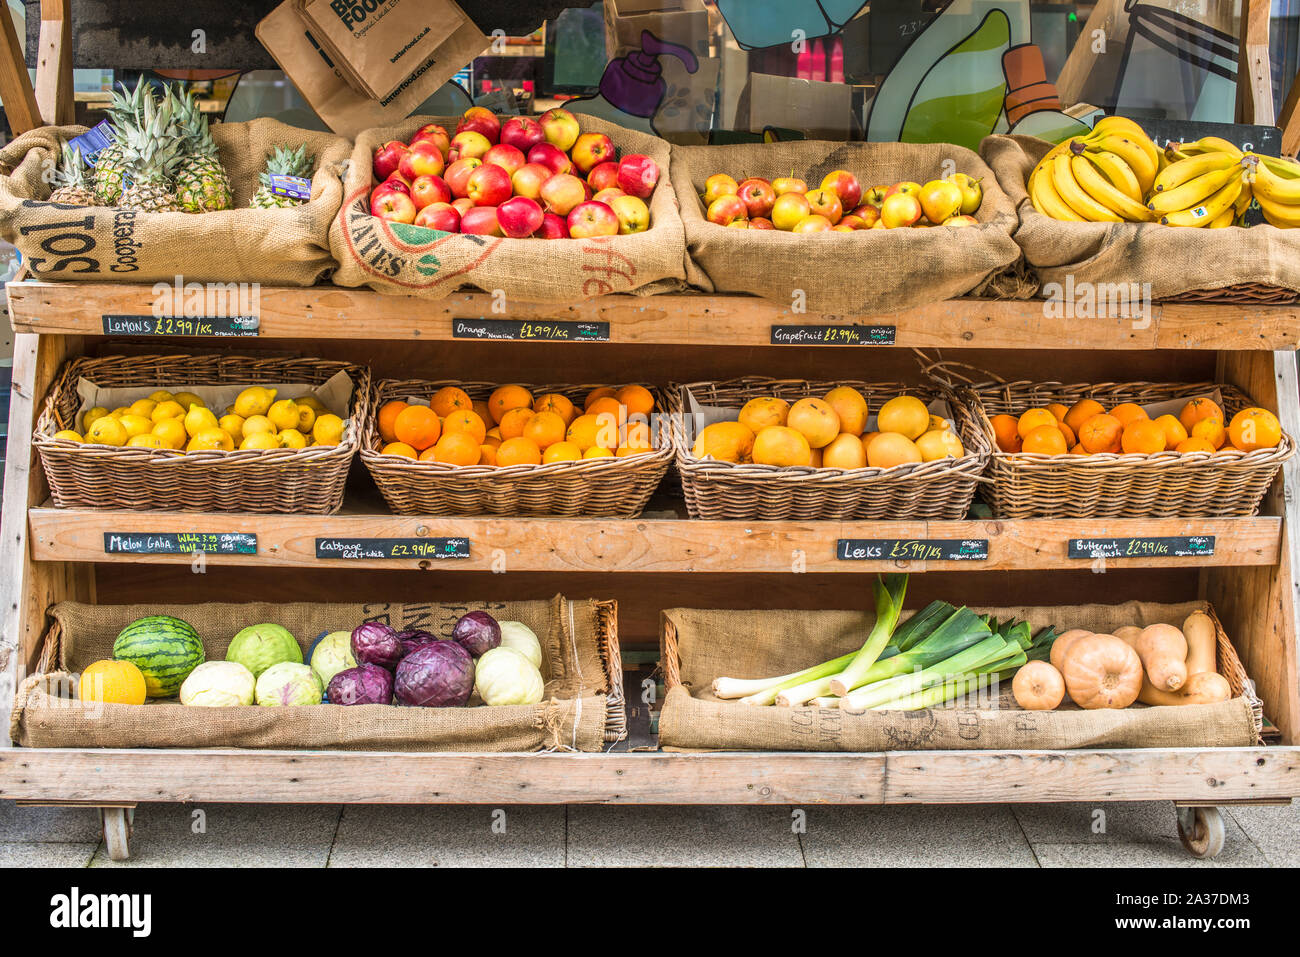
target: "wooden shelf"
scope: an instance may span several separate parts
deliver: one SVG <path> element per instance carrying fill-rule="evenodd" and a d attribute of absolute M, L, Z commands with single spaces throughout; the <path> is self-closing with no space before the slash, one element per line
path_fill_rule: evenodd
<path fill-rule="evenodd" d="M 304 567 L 436 568 L 440 571 L 482 571 L 503 568 L 513 571 L 651 573 L 674 572 L 715 573 L 866 572 L 894 569 L 911 572 L 1034 569 L 1088 569 L 1093 561 L 1066 556 L 1070 539 L 1214 535 L 1214 555 L 1203 557 L 1148 556 L 1105 560 L 1106 567 L 1270 566 L 1280 561 L 1282 519 L 1268 516 L 1233 519 L 995 520 L 878 522 L 698 521 L 652 513 L 637 519 L 549 519 L 416 517 L 354 512 L 318 516 L 86 510 L 43 507 L 29 510 L 31 555 L 36 561 L 190 563 L 192 554 L 110 554 L 105 552 L 105 535 L 168 533 L 256 533 L 257 554 L 207 554 L 209 564 Z M 469 559 L 317 559 L 316 538 L 468 538 Z M 840 560 L 835 551 L 838 539 L 988 540 L 988 560 Z"/>
<path fill-rule="evenodd" d="M 753 297 L 680 294 L 641 297 L 628 295 L 608 296 L 562 306 L 510 302 L 504 312 L 494 311 L 491 295 L 463 292 L 438 301 L 385 295 L 367 290 L 322 286 L 307 288 L 264 287 L 259 290 L 259 335 L 263 338 L 401 340 L 453 340 L 458 321 L 483 319 L 558 320 L 609 323 L 611 343 L 748 346 L 770 345 L 773 324 L 894 325 L 896 346 L 924 348 L 1139 350 L 1162 349 L 1233 350 L 1289 350 L 1300 346 L 1300 305 L 1284 306 L 1169 303 L 1154 305 L 1149 321 L 1048 316 L 1041 301 L 948 300 L 900 312 L 868 315 L 793 314 L 788 307 Z M 152 285 L 27 281 L 7 283 L 11 319 L 17 332 L 70 335 L 104 335 L 104 315 L 151 316 L 156 297 Z"/>

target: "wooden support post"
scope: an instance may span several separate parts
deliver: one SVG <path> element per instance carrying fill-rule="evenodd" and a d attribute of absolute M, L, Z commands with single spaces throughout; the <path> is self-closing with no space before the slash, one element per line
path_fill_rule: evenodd
<path fill-rule="evenodd" d="M 9 125 L 15 134 L 21 134 L 42 125 L 42 121 L 13 20 L 6 4 L 0 11 L 0 102 L 4 107 Z"/>
<path fill-rule="evenodd" d="M 71 0 L 40 0 L 41 22 L 39 37 L 39 52 L 35 93 L 40 115 L 47 125 L 69 125 L 75 122 L 71 33 Z"/>
<path fill-rule="evenodd" d="M 1300 152 L 1300 74 L 1298 74 L 1291 86 L 1289 93 L 1279 114 L 1277 122 L 1282 131 L 1282 141 L 1281 152 L 1283 156 L 1296 157 Z"/>
<path fill-rule="evenodd" d="M 1269 54 L 1269 21 L 1271 6 L 1269 0 L 1243 0 L 1240 21 L 1236 113 L 1237 123 L 1273 125 L 1275 117 Z"/>

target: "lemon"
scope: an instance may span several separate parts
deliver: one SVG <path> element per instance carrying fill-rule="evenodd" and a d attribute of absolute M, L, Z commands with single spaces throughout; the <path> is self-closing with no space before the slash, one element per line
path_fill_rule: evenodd
<path fill-rule="evenodd" d="M 296 427 L 298 431 L 309 435 L 314 427 L 314 423 L 318 413 L 315 409 L 302 403 L 298 403 L 298 421 Z"/>
<path fill-rule="evenodd" d="M 272 404 L 266 414 L 268 419 L 280 430 L 293 429 L 297 427 L 299 419 L 298 406 L 291 399 L 283 399 Z"/>
<path fill-rule="evenodd" d="M 160 402 L 154 407 L 150 417 L 155 423 L 168 419 L 178 419 L 183 417 L 186 410 L 177 401 L 168 399 Z"/>
<path fill-rule="evenodd" d="M 120 421 L 110 415 L 106 415 L 94 420 L 85 437 L 88 443 L 115 446 L 124 446 L 128 439 L 127 433 Z"/>
<path fill-rule="evenodd" d="M 280 447 L 291 449 L 301 449 L 307 447 L 307 438 L 301 433 L 294 429 L 289 429 L 280 432 L 278 436 Z"/>
<path fill-rule="evenodd" d="M 144 447 L 158 449 L 162 449 L 167 447 L 160 437 L 151 433 L 141 433 L 131 437 L 127 444 L 129 447 Z"/>
<path fill-rule="evenodd" d="M 155 422 L 150 434 L 159 437 L 166 447 L 178 450 L 185 447 L 188 437 L 185 427 L 179 419 L 171 418 Z"/>
<path fill-rule="evenodd" d="M 312 409 L 314 413 L 318 415 L 329 411 L 327 407 L 318 399 L 312 395 L 302 395 L 293 399 L 300 406 L 306 406 Z"/>
<path fill-rule="evenodd" d="M 344 423 L 340 417 L 331 413 L 327 413 L 317 417 L 313 429 L 313 436 L 317 444 L 324 445 L 338 445 L 341 440 Z"/>
<path fill-rule="evenodd" d="M 90 424 L 99 418 L 109 415 L 109 410 L 104 407 L 94 407 L 83 413 L 81 424 L 83 432 L 88 431 Z"/>
<path fill-rule="evenodd" d="M 137 400 L 130 405 L 129 409 L 132 414 L 146 418 L 151 418 L 152 413 L 157 404 L 155 400 L 146 398 Z"/>
<path fill-rule="evenodd" d="M 173 399 L 185 409 L 189 409 L 193 405 L 197 405 L 206 409 L 206 402 L 200 397 L 194 393 L 182 391 L 174 394 Z"/>
<path fill-rule="evenodd" d="M 114 409 L 108 414 L 116 418 L 120 418 L 123 415 L 130 414 L 130 408 L 123 406 Z"/>
<path fill-rule="evenodd" d="M 200 430 L 191 439 L 186 447 L 186 451 L 215 450 L 222 450 L 229 451 L 233 450 L 233 441 L 230 435 L 220 428 L 212 427 Z"/>
<path fill-rule="evenodd" d="M 281 447 L 276 436 L 268 432 L 258 432 L 246 436 L 239 446 L 240 450 L 254 449 L 258 450 L 273 449 Z"/>
<path fill-rule="evenodd" d="M 160 403 L 171 400 L 174 398 L 173 394 L 169 391 L 160 389 L 150 394 L 148 398 L 156 403 Z"/>
<path fill-rule="evenodd" d="M 242 430 L 242 434 L 246 437 L 253 434 L 262 433 L 268 433 L 274 436 L 278 431 L 275 425 L 264 415 L 253 415 L 246 418 L 243 423 Z"/>
<path fill-rule="evenodd" d="M 54 438 L 56 439 L 76 442 L 80 443 L 84 441 L 83 437 L 75 431 L 71 430 L 62 430 L 55 433 Z"/>
<path fill-rule="evenodd" d="M 120 417 L 119 421 L 130 438 L 138 435 L 147 434 L 151 431 L 153 424 L 150 419 L 142 415 L 131 413 L 127 413 Z"/>
<path fill-rule="evenodd" d="M 272 404 L 276 394 L 276 390 L 258 386 L 252 386 L 243 390 L 237 397 L 233 405 L 234 413 L 247 418 L 259 415 L 266 415 Z"/>
<path fill-rule="evenodd" d="M 218 423 L 219 427 L 223 429 L 229 433 L 236 444 L 242 441 L 244 420 L 242 417 L 234 414 L 228 414 L 221 417 Z"/>
<path fill-rule="evenodd" d="M 210 410 L 196 404 L 191 404 L 184 418 L 184 424 L 187 434 L 192 438 L 202 431 L 218 428 L 218 423 L 216 417 Z"/>

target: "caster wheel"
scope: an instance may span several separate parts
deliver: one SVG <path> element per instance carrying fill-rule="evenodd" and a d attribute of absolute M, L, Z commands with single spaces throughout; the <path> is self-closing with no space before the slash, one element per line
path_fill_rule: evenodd
<path fill-rule="evenodd" d="M 1217 807 L 1206 806 L 1176 808 L 1178 833 L 1182 844 L 1192 856 L 1204 859 L 1214 858 L 1223 850 L 1226 834 L 1226 828 L 1222 815 Z"/>
<path fill-rule="evenodd" d="M 101 808 L 100 812 L 106 846 L 111 860 L 122 861 L 129 858 L 129 841 L 133 824 L 134 808 Z"/>

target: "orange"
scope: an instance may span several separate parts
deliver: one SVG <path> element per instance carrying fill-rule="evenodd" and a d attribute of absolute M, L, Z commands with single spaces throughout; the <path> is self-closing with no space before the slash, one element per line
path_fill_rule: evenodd
<path fill-rule="evenodd" d="M 1060 403 L 1050 403 L 1045 407 L 1056 417 L 1059 422 L 1065 422 L 1065 418 L 1069 410 L 1067 407 Z"/>
<path fill-rule="evenodd" d="M 541 451 L 532 440 L 520 437 L 506 439 L 497 450 L 497 462 L 501 467 L 516 465 L 534 465 L 541 464 L 542 460 Z"/>
<path fill-rule="evenodd" d="M 1084 422 L 1091 417 L 1105 412 L 1104 407 L 1098 402 L 1092 399 L 1082 399 L 1074 404 L 1065 415 L 1064 420 L 1077 435 Z"/>
<path fill-rule="evenodd" d="M 510 410 L 499 420 L 499 431 L 503 440 L 519 437 L 523 435 L 524 428 L 528 421 L 537 414 L 530 408 L 523 407 Z"/>
<path fill-rule="evenodd" d="M 609 414 L 618 419 L 626 415 L 624 408 L 614 396 L 606 396 L 597 399 L 586 408 L 586 413 L 596 415 Z"/>
<path fill-rule="evenodd" d="M 1121 439 L 1122 452 L 1133 454 L 1154 454 L 1164 451 L 1166 447 L 1166 439 L 1163 427 L 1148 419 L 1136 419 L 1124 427 Z"/>
<path fill-rule="evenodd" d="M 1175 451 L 1183 454 L 1195 452 L 1200 452 L 1213 453 L 1217 451 L 1215 447 L 1205 439 L 1196 437 L 1191 437 L 1183 441 L 1176 446 Z"/>
<path fill-rule="evenodd" d="M 605 457 L 613 457 L 615 453 L 608 449 L 598 446 L 593 446 L 582 453 L 582 458 L 587 459 Z"/>
<path fill-rule="evenodd" d="M 769 426 L 760 431 L 755 438 L 752 449 L 752 460 L 757 464 L 785 467 L 796 466 L 808 466 L 811 462 L 811 450 L 807 438 L 800 432 L 787 426 Z M 851 440 L 861 453 L 860 443 L 855 439 Z"/>
<path fill-rule="evenodd" d="M 1006 414 L 999 414 L 992 417 L 991 422 L 994 430 L 996 443 L 1001 452 L 1014 453 L 1021 451 L 1022 441 L 1018 431 L 1018 421 L 1016 417 Z"/>
<path fill-rule="evenodd" d="M 493 466 L 497 466 L 496 452 L 498 448 L 494 445 L 487 445 L 485 444 L 480 446 L 480 459 L 478 464 L 482 465 Z"/>
<path fill-rule="evenodd" d="M 1196 422 L 1193 426 L 1190 433 L 1191 437 L 1204 439 L 1211 443 L 1216 449 L 1221 449 L 1227 441 L 1227 434 L 1221 419 L 1215 418 L 1205 418 Z"/>
<path fill-rule="evenodd" d="M 861 393 L 851 387 L 841 386 L 830 390 L 823 399 L 836 413 L 840 422 L 840 432 L 860 436 L 865 430 L 868 417 L 868 403 Z"/>
<path fill-rule="evenodd" d="M 752 452 L 756 439 L 754 433 L 746 426 L 738 422 L 718 422 L 705 427 L 697 437 L 692 450 L 692 455 L 697 458 L 704 458 L 710 456 L 720 461 L 738 463 L 752 461 Z"/>
<path fill-rule="evenodd" d="M 630 384 L 619 389 L 615 396 L 618 402 L 627 407 L 629 415 L 648 415 L 655 409 L 655 401 L 652 393 L 644 387 L 636 384 Z"/>
<path fill-rule="evenodd" d="M 823 449 L 811 449 L 811 466 L 814 468 L 823 468 Z"/>
<path fill-rule="evenodd" d="M 849 433 L 842 433 L 822 450 L 822 463 L 825 468 L 854 469 L 866 467 L 867 461 L 866 451 L 858 437 Z"/>
<path fill-rule="evenodd" d="M 417 452 L 411 445 L 401 442 L 391 442 L 382 447 L 381 454 L 392 455 L 399 455 L 414 459 L 417 457 Z"/>
<path fill-rule="evenodd" d="M 1081 425 L 1078 435 L 1079 442 L 1090 453 L 1117 452 L 1120 448 L 1120 443 L 1123 427 L 1121 421 L 1108 414 L 1102 413 L 1091 416 Z"/>
<path fill-rule="evenodd" d="M 566 426 L 571 423 L 576 414 L 575 406 L 567 397 L 558 393 L 547 393 L 538 397 L 533 405 L 533 410 L 538 413 L 545 412 L 554 412 L 564 420 Z"/>
<path fill-rule="evenodd" d="M 640 447 L 632 447 L 621 445 L 614 452 L 616 457 L 624 457 L 642 455 L 646 454 L 652 450 Z"/>
<path fill-rule="evenodd" d="M 583 456 L 583 452 L 576 444 L 566 441 L 560 441 L 552 444 L 543 451 L 542 462 L 548 464 L 554 462 L 580 460 Z"/>
<path fill-rule="evenodd" d="M 564 441 L 566 434 L 566 422 L 558 413 L 547 411 L 534 414 L 525 424 L 522 432 L 522 436 L 531 440 L 541 449 L 545 450 L 551 446 Z"/>
<path fill-rule="evenodd" d="M 1032 453 L 1052 455 L 1062 455 L 1068 453 L 1068 447 L 1063 433 L 1057 426 L 1053 415 L 1053 425 L 1042 425 L 1030 430 L 1024 437 L 1022 451 L 1026 453 Z"/>
<path fill-rule="evenodd" d="M 1195 424 L 1203 419 L 1216 418 L 1221 422 L 1226 420 L 1223 411 L 1210 397 L 1195 397 L 1185 404 L 1179 414 L 1179 419 L 1185 430 L 1191 435 Z"/>
<path fill-rule="evenodd" d="M 144 705 L 146 698 L 146 683 L 143 674 L 135 664 L 129 661 L 100 660 L 88 665 L 81 674 L 78 687 L 79 700 L 132 705 Z"/>
<path fill-rule="evenodd" d="M 474 436 L 465 432 L 452 432 L 443 435 L 433 448 L 432 460 L 445 464 L 465 466 L 477 465 L 481 458 L 481 446 Z"/>
<path fill-rule="evenodd" d="M 626 428 L 626 436 L 622 443 L 624 447 L 646 451 L 651 451 L 653 447 L 649 425 L 646 422 L 629 422 Z"/>
<path fill-rule="evenodd" d="M 788 426 L 802 433 L 807 440 L 810 448 L 825 448 L 841 431 L 839 417 L 833 408 L 823 400 L 809 397 L 798 400 L 791 408 L 787 420 Z"/>
<path fill-rule="evenodd" d="M 1275 447 L 1281 442 L 1281 430 L 1279 421 L 1272 413 L 1262 408 L 1253 407 L 1242 410 L 1234 415 L 1228 429 L 1229 438 L 1234 448 L 1244 451 L 1250 451 Z"/>
<path fill-rule="evenodd" d="M 422 462 L 432 462 L 437 461 L 436 455 L 437 451 L 436 445 L 435 445 L 419 453 L 418 460 Z"/>
<path fill-rule="evenodd" d="M 740 411 L 738 421 L 756 434 L 764 428 L 770 426 L 786 426 L 790 407 L 785 400 L 775 397 L 758 397 L 748 400 Z"/>
<path fill-rule="evenodd" d="M 575 418 L 568 428 L 565 438 L 575 444 L 585 452 L 589 449 L 597 446 L 613 450 L 619 445 L 617 422 L 607 415 L 599 416 L 592 414 L 585 414 Z"/>
<path fill-rule="evenodd" d="M 499 426 L 494 426 L 486 431 L 483 443 L 495 447 L 499 446 L 502 440 L 500 432 Z"/>
<path fill-rule="evenodd" d="M 1057 426 L 1061 431 L 1065 438 L 1068 446 L 1074 446 L 1077 442 L 1077 437 L 1075 432 L 1062 420 L 1058 420 Z"/>
<path fill-rule="evenodd" d="M 1082 444 L 1075 444 L 1070 450 L 1070 454 L 1075 455 L 1087 455 L 1089 454 Z"/>
<path fill-rule="evenodd" d="M 530 409 L 533 403 L 533 396 L 527 389 L 518 385 L 507 385 L 497 388 L 488 399 L 488 408 L 493 421 L 499 424 L 506 413 L 513 409 L 525 408 Z"/>
<path fill-rule="evenodd" d="M 889 400 L 882 406 L 877 414 L 877 429 L 882 432 L 895 432 L 910 440 L 914 440 L 930 429 L 930 414 L 924 403 L 914 396 L 902 395 Z"/>
<path fill-rule="evenodd" d="M 403 410 L 408 407 L 408 403 L 400 400 L 390 400 L 381 407 L 378 416 L 378 428 L 381 436 L 386 443 L 391 443 L 395 441 L 394 422 L 398 414 Z"/>
<path fill-rule="evenodd" d="M 393 428 L 395 439 L 406 444 L 420 452 L 434 445 L 439 439 L 442 431 L 441 422 L 431 408 L 419 405 L 411 405 L 399 412 L 394 421 Z"/>
<path fill-rule="evenodd" d="M 1161 427 L 1165 437 L 1166 448 L 1173 449 L 1180 443 L 1188 438 L 1188 433 L 1177 417 L 1171 414 L 1165 414 L 1154 419 L 1155 423 Z"/>
<path fill-rule="evenodd" d="M 615 397 L 617 393 L 616 388 L 609 386 L 594 388 L 587 396 L 584 403 L 584 411 L 588 411 L 593 402 L 602 397 Z"/>
<path fill-rule="evenodd" d="M 861 438 L 861 442 L 865 453 L 869 450 L 870 446 L 875 437 L 879 436 L 881 433 L 878 431 L 865 433 Z"/>
<path fill-rule="evenodd" d="M 454 411 L 445 418 L 443 424 L 444 434 L 449 433 L 464 432 L 475 438 L 475 442 L 480 445 L 484 444 L 486 436 L 486 425 L 478 414 L 469 409 Z"/>
<path fill-rule="evenodd" d="M 904 435 L 892 432 L 881 432 L 871 443 L 867 451 L 867 461 L 869 466 L 875 468 L 890 468 L 909 463 L 918 463 L 922 461 L 922 454 L 915 444 Z"/>
<path fill-rule="evenodd" d="M 1120 421 L 1123 426 L 1127 426 L 1134 421 L 1150 419 L 1144 409 L 1136 403 L 1128 402 L 1119 404 L 1110 410 L 1110 415 Z"/>
<path fill-rule="evenodd" d="M 1030 408 L 1019 417 L 1017 425 L 1017 433 L 1023 441 L 1030 432 L 1037 428 L 1049 425 L 1055 427 L 1057 423 L 1055 415 L 1046 408 Z"/>
<path fill-rule="evenodd" d="M 916 444 L 922 455 L 923 460 L 928 462 L 948 457 L 958 458 L 964 455 L 964 449 L 959 438 L 953 431 L 946 429 L 936 429 L 925 433 L 916 440 Z"/>
<path fill-rule="evenodd" d="M 444 418 L 459 410 L 468 410 L 472 408 L 472 401 L 467 393 L 458 387 L 447 386 L 442 388 L 431 397 L 430 406 L 436 414 Z"/>
<path fill-rule="evenodd" d="M 491 422 L 492 418 L 486 400 L 474 400 L 471 406 L 472 410 L 478 414 L 485 423 Z"/>

